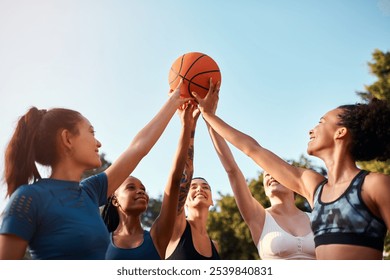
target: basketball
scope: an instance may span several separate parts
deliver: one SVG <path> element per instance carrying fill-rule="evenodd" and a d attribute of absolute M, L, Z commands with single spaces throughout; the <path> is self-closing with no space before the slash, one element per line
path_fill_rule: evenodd
<path fill-rule="evenodd" d="M 203 53 L 197 52 L 189 52 L 178 57 L 173 63 L 170 69 L 168 78 L 171 91 L 175 89 L 179 83 L 182 77 L 183 81 L 181 88 L 181 96 L 186 97 L 194 97 L 191 92 L 196 92 L 203 99 L 207 94 L 209 89 L 210 77 L 214 85 L 221 81 L 221 75 L 220 70 L 216 62 L 209 56 Z"/>

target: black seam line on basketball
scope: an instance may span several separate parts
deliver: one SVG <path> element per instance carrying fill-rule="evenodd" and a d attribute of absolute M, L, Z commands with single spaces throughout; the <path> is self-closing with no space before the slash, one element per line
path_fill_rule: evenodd
<path fill-rule="evenodd" d="M 176 73 L 176 76 L 173 80 L 168 83 L 171 84 L 181 75 L 179 74 L 180 72 L 173 71 L 175 70 L 171 67 L 171 73 L 172 71 L 175 75 Z"/>
<path fill-rule="evenodd" d="M 181 60 L 180 67 L 178 72 L 175 72 L 171 66 L 171 71 L 175 73 L 176 75 L 176 77 L 170 82 L 168 83 L 170 84 L 174 82 L 180 75 L 179 74 L 181 71 L 183 65 L 184 55 L 182 55 Z"/>
<path fill-rule="evenodd" d="M 213 73 L 220 72 L 220 70 L 211 70 L 207 71 L 201 72 L 195 75 L 191 78 L 192 79 L 187 81 L 189 81 L 188 90 L 190 93 L 190 87 L 189 89 L 190 84 L 196 85 L 197 86 L 203 89 L 207 90 L 210 88 L 207 88 L 192 81 L 194 78 L 200 75 L 209 73 Z"/>
<path fill-rule="evenodd" d="M 180 76 L 183 80 L 188 81 L 188 91 L 191 96 L 194 97 L 191 92 L 190 90 L 190 86 L 191 84 L 199 87 L 205 90 L 207 90 L 210 88 L 207 88 L 199 84 L 192 81 L 194 78 L 202 74 L 213 73 L 220 72 L 220 70 L 212 70 L 201 72 L 192 77 L 192 79 L 190 80 L 182 75 L 181 75 L 172 70 L 175 74 L 179 74 L 177 76 Z M 174 80 L 169 83 L 170 84 L 172 84 L 176 78 Z"/>
<path fill-rule="evenodd" d="M 192 81 L 188 79 L 182 75 L 179 74 L 178 77 L 180 77 L 184 80 L 182 81 L 187 81 L 189 84 L 192 83 L 200 87 L 202 87 L 202 86 L 197 84 L 193 82 L 190 82 Z M 168 84 L 171 85 L 174 81 L 173 79 L 173 81 Z"/>
<path fill-rule="evenodd" d="M 203 54 L 199 56 L 191 65 L 187 70 L 185 74 L 183 75 L 186 76 L 190 70 L 197 61 L 203 57 L 205 57 L 208 55 Z M 184 56 L 186 55 L 183 55 L 183 59 L 184 61 Z"/>
<path fill-rule="evenodd" d="M 191 84 L 199 87 L 203 89 L 207 90 L 209 89 L 197 83 L 192 81 L 193 78 L 194 80 L 194 77 L 199 76 L 197 75 L 204 74 L 214 72 L 220 72 L 220 70 L 211 70 L 209 71 L 202 72 L 198 74 L 193 77 L 192 78 L 191 80 L 179 74 L 179 75 L 183 80 L 188 81 L 189 85 L 188 83 L 188 92 L 190 92 L 190 86 Z"/>

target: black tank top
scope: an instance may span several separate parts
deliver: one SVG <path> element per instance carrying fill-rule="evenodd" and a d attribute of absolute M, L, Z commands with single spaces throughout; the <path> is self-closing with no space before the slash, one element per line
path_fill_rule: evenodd
<path fill-rule="evenodd" d="M 212 257 L 206 257 L 198 253 L 195 248 L 193 244 L 192 234 L 191 231 L 191 227 L 188 221 L 186 221 L 186 227 L 183 233 L 177 246 L 172 254 L 166 259 L 171 260 L 220 260 L 220 257 L 211 239 L 210 239 L 212 250 Z"/>
<path fill-rule="evenodd" d="M 311 217 L 311 223 L 316 247 L 325 244 L 346 244 L 370 247 L 382 251 L 383 249 L 385 236 L 387 231 L 384 221 L 374 215 L 365 204 L 361 196 L 362 185 L 365 177 L 369 172 L 361 170 L 352 181 L 347 189 L 339 198 L 334 201 L 326 203 L 321 201 L 321 196 L 323 188 L 327 181 L 326 180 L 318 186 L 314 196 L 314 205 Z"/>

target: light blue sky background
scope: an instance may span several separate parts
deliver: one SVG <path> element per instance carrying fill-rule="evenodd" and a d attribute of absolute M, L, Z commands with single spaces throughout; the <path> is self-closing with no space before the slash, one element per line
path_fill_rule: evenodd
<path fill-rule="evenodd" d="M 361 101 L 355 93 L 374 81 L 367 66 L 375 47 L 386 52 L 390 47 L 390 0 L 330 0 L 326 1 L 304 0 L 247 0 L 239 1 L 225 0 L 169 1 L 154 0 L 99 0 L 0 0 L 0 154 L 2 158 L 18 117 L 26 112 L 31 105 L 40 108 L 65 107 L 78 110 L 90 120 L 97 131 L 96 136 L 103 144 L 101 151 L 113 162 L 127 146 L 135 135 L 155 114 L 167 99 L 168 87 L 168 73 L 171 63 L 181 54 L 192 51 L 204 52 L 214 58 L 223 73 L 218 114 L 230 124 L 255 138 L 263 145 L 286 159 L 298 159 L 301 154 L 306 154 L 308 132 L 325 112 L 341 104 Z M 139 165 L 133 174 L 143 181 L 150 195 L 154 197 L 162 193 L 177 144 L 180 126 L 179 118 L 175 115 L 162 137 L 150 153 Z M 202 119 L 200 119 L 196 136 L 195 153 L 195 175 L 206 177 L 218 198 L 217 192 L 231 193 L 227 177 L 215 153 Z M 248 179 L 256 177 L 261 169 L 243 154 L 232 148 L 237 161 Z M 4 165 L 2 159 L 0 166 L 1 173 Z"/>

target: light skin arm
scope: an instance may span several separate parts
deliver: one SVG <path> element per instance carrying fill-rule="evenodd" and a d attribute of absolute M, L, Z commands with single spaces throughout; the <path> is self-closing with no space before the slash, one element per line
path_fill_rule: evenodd
<path fill-rule="evenodd" d="M 185 164 L 187 159 L 187 155 L 192 131 L 192 127 L 189 122 L 195 106 L 185 104 L 184 108 L 178 110 L 181 119 L 182 127 L 179 142 L 169 177 L 165 189 L 160 213 L 153 224 L 151 230 L 150 230 L 152 238 L 162 259 L 165 259 L 165 252 L 171 238 L 177 212 L 177 208 L 179 195 L 180 183 Z"/>
<path fill-rule="evenodd" d="M 28 242 L 14 235 L 8 234 L 3 234 L 5 235 L 0 235 L 0 260 L 18 260 L 22 259 L 26 251 L 28 244 Z"/>
<path fill-rule="evenodd" d="M 146 156 L 161 136 L 172 117 L 178 108 L 183 104 L 192 99 L 190 98 L 182 98 L 180 95 L 180 86 L 182 82 L 180 82 L 177 88 L 171 93 L 169 98 L 160 110 L 150 122 L 142 129 L 138 133 L 134 138 L 129 146 L 109 168 L 105 171 L 108 179 L 108 190 L 107 194 L 109 197 L 134 170 L 142 159 Z"/>
<path fill-rule="evenodd" d="M 253 240 L 256 245 L 261 235 L 265 218 L 265 209 L 252 195 L 249 188 L 248 188 L 246 180 L 242 172 L 237 164 L 229 147 L 224 138 L 217 134 L 213 128 L 206 122 L 207 128 L 216 152 L 228 176 L 231 187 L 233 191 L 236 202 L 240 212 L 244 220 L 250 229 Z M 217 103 L 213 103 L 214 107 L 211 108 L 212 113 L 215 114 L 217 107 Z M 220 90 L 216 87 L 214 88 L 210 88 L 210 90 Z"/>
<path fill-rule="evenodd" d="M 219 158 L 228 176 L 231 187 L 233 191 L 236 202 L 240 212 L 244 220 L 250 229 L 254 243 L 257 243 L 261 235 L 265 218 L 265 209 L 252 195 L 247 185 L 246 179 L 235 161 L 232 153 L 225 140 L 219 135 L 207 124 L 209 133 Z"/>
<path fill-rule="evenodd" d="M 213 109 L 218 102 L 219 94 L 219 84 L 214 85 L 210 81 L 210 89 L 217 85 L 218 90 L 210 90 L 204 99 L 202 99 L 195 93 L 193 93 L 199 104 L 198 106 L 201 112 L 203 117 L 212 128 L 221 136 L 252 159 L 254 161 L 263 169 L 274 175 L 272 176 L 283 185 L 288 186 L 292 190 L 302 195 L 312 204 L 314 191 L 316 187 L 324 178 L 321 174 L 308 169 L 301 168 L 290 165 L 277 155 L 264 148 L 254 139 L 248 135 L 236 129 L 229 125 L 213 113 Z"/>

